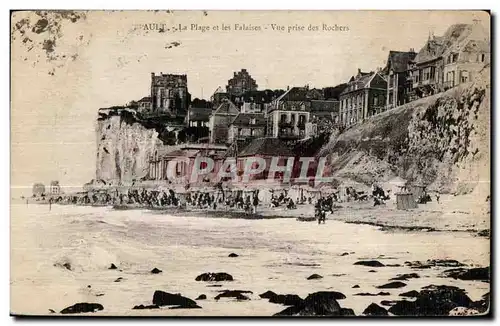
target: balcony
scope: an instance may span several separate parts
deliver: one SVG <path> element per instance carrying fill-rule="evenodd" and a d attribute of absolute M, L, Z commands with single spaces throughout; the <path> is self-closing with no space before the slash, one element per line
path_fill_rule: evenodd
<path fill-rule="evenodd" d="M 279 127 L 282 128 L 287 128 L 294 127 L 294 124 L 291 122 L 284 121 L 280 121 L 278 124 Z"/>
<path fill-rule="evenodd" d="M 280 130 L 278 133 L 278 138 L 290 140 L 299 139 L 303 138 L 304 136 L 301 137 L 301 135 L 290 131 L 286 131 Z M 304 132 L 303 134 L 305 135 Z"/>

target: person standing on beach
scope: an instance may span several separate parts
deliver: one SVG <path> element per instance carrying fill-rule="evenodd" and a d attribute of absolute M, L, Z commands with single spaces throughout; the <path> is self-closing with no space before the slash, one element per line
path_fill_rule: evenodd
<path fill-rule="evenodd" d="M 256 214 L 258 203 L 259 201 L 257 193 L 254 193 L 253 198 L 253 214 Z"/>
<path fill-rule="evenodd" d="M 52 200 L 52 196 L 49 200 L 49 211 L 51 211 Z"/>

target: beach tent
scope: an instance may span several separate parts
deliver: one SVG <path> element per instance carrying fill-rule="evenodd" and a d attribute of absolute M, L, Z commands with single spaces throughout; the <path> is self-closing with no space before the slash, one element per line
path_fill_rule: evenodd
<path fill-rule="evenodd" d="M 404 210 L 417 208 L 417 203 L 414 198 L 413 194 L 410 192 L 405 191 L 401 191 L 401 192 L 396 193 L 396 197 L 397 207 L 398 210 Z"/>

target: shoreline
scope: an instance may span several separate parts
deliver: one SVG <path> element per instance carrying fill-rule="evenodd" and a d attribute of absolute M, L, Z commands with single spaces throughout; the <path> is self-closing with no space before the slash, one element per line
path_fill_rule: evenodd
<path fill-rule="evenodd" d="M 479 237 L 490 238 L 489 228 L 474 226 L 454 227 L 445 224 L 443 228 L 433 222 L 439 220 L 444 215 L 443 211 L 419 209 L 411 210 L 396 210 L 385 207 L 378 207 L 374 208 L 370 206 L 352 207 L 352 203 L 341 203 L 346 206 L 327 214 L 327 220 L 343 222 L 347 224 L 356 224 L 369 225 L 378 228 L 382 231 L 423 232 L 463 232 L 475 234 Z M 233 209 L 208 209 L 148 206 L 144 205 L 126 205 L 122 205 L 84 204 L 67 204 L 55 203 L 52 205 L 65 206 L 90 207 L 106 207 L 117 211 L 140 210 L 160 214 L 166 214 L 174 216 L 188 216 L 211 218 L 257 220 L 284 219 L 292 219 L 298 222 L 315 222 L 313 207 L 307 204 L 297 205 L 296 209 L 291 210 L 280 208 L 261 207 L 256 214 Z M 417 218 L 421 215 L 430 216 L 426 221 Z M 44 205 L 50 205 L 46 202 L 35 202 L 29 204 Z M 456 215 L 466 212 L 453 211 Z M 374 218 L 375 212 L 382 216 Z M 415 215 L 417 219 L 407 219 Z"/>

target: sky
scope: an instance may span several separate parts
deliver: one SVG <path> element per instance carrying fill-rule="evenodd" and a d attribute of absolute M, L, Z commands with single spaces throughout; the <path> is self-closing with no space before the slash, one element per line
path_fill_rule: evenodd
<path fill-rule="evenodd" d="M 95 177 L 96 143 L 95 128 L 98 108 L 125 104 L 149 94 L 151 72 L 187 74 L 189 92 L 195 97 L 208 99 L 220 85 L 224 88 L 234 72 L 246 68 L 259 85 L 259 89 L 273 89 L 307 85 L 314 87 L 334 86 L 347 81 L 359 69 L 369 71 L 385 65 L 389 50 L 408 51 L 411 47 L 417 51 L 424 45 L 430 34 L 442 35 L 449 26 L 456 23 L 472 23 L 475 18 L 489 31 L 489 15 L 483 12 L 453 11 L 252 11 L 245 12 L 230 11 L 86 11 L 68 17 L 49 12 L 46 17 L 48 25 L 40 31 L 33 28 L 42 17 L 32 12 L 15 12 L 11 18 L 12 31 L 11 44 L 11 188 L 30 189 L 33 183 L 59 180 L 63 186 L 79 186 Z M 260 31 L 235 30 L 235 24 L 260 27 Z M 343 31 L 323 30 L 323 23 L 327 26 L 343 26 Z M 180 24 L 188 29 L 174 31 Z M 191 30 L 191 24 L 198 24 L 198 28 Z M 202 31 L 200 26 L 206 26 L 210 31 Z M 223 24 L 232 30 L 221 30 Z M 274 30 L 283 25 L 284 31 Z M 288 32 L 289 25 L 296 30 Z M 308 30 L 316 25 L 317 31 Z"/>

